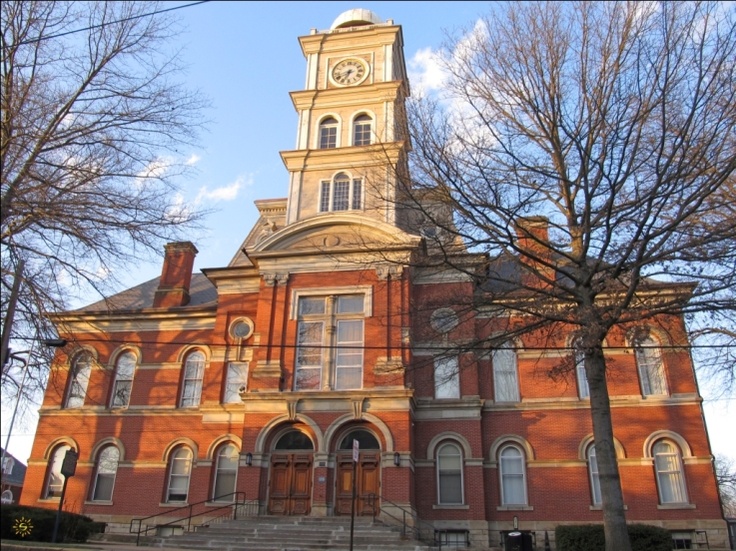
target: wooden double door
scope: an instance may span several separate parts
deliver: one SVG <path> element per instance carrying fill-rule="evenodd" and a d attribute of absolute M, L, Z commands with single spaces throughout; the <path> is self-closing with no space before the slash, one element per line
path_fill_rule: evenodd
<path fill-rule="evenodd" d="M 311 489 L 313 473 L 313 453 L 273 453 L 271 456 L 268 512 L 274 515 L 308 515 L 311 509 Z"/>
<path fill-rule="evenodd" d="M 378 513 L 378 498 L 372 499 L 368 497 L 371 493 L 376 496 L 380 495 L 380 451 L 366 451 L 359 454 L 359 462 L 355 465 L 356 479 L 356 499 L 355 506 L 356 516 L 371 516 Z M 336 492 L 335 515 L 351 515 L 353 488 L 353 464 L 352 453 L 341 452 L 337 455 L 336 484 Z"/>

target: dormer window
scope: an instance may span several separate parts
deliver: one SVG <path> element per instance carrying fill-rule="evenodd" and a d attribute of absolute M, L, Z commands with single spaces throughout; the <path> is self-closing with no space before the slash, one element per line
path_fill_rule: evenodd
<path fill-rule="evenodd" d="M 321 187 L 320 212 L 355 210 L 361 209 L 362 203 L 362 180 L 358 178 L 351 179 L 346 173 L 339 173 L 330 181 L 323 181 Z"/>
<path fill-rule="evenodd" d="M 319 133 L 319 149 L 336 148 L 337 146 L 337 138 L 338 122 L 334 117 L 329 117 L 320 122 Z"/>

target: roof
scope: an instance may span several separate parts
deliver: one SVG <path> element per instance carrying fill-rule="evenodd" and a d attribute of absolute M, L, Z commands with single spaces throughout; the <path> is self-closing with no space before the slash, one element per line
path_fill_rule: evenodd
<path fill-rule="evenodd" d="M 25 464 L 23 463 L 10 453 L 8 451 L 5 456 L 13 459 L 14 463 L 12 471 L 7 474 L 3 472 L 2 477 L 3 483 L 8 484 L 22 486 L 23 484 L 27 468 Z M 2 453 L 2 448 L 0 448 L 0 453 Z"/>
<path fill-rule="evenodd" d="M 160 276 L 148 281 L 96 302 L 73 311 L 76 313 L 130 310 L 139 310 L 153 307 L 153 301 L 155 293 L 159 286 Z M 210 280 L 203 274 L 195 272 L 192 276 L 190 287 L 190 303 L 180 308 L 188 308 L 208 306 L 215 306 L 217 302 L 217 290 Z"/>

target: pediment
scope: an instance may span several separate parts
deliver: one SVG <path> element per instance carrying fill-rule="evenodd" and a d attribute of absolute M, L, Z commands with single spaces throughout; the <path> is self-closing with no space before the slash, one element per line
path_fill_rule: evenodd
<path fill-rule="evenodd" d="M 354 252 L 411 248 L 419 244 L 420 237 L 408 234 L 396 227 L 383 222 L 352 214 L 340 214 L 330 213 L 309 218 L 290 225 L 258 241 L 253 247 L 248 249 L 248 255 L 253 257 L 277 255 L 288 253 L 300 254 L 307 253 L 317 253 Z"/>

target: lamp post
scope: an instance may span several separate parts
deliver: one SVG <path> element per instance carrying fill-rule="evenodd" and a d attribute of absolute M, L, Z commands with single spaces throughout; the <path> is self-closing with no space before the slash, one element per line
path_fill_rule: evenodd
<path fill-rule="evenodd" d="M 27 374 L 29 361 L 32 355 L 34 340 L 30 350 L 13 353 L 8 348 L 8 354 L 6 359 L 15 359 L 23 362 L 21 382 L 19 386 L 11 419 L 7 434 L 4 448 L 2 450 L 2 461 L 1 465 L 4 465 L 15 420 L 19 405 L 22 397 Z M 64 339 L 45 339 L 38 341 L 47 346 L 57 348 L 65 346 L 68 342 Z M 21 354 L 27 354 L 24 359 Z"/>

